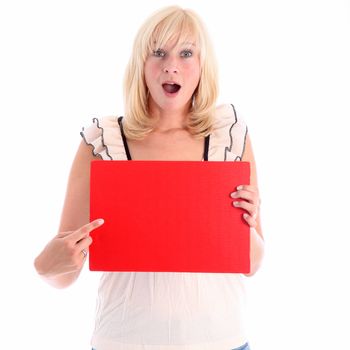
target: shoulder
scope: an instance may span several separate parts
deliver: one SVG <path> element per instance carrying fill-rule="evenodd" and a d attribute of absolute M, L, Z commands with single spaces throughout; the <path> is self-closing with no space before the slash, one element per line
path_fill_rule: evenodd
<path fill-rule="evenodd" d="M 86 125 L 88 126 L 82 126 L 82 131 L 85 135 L 85 137 L 89 137 L 97 135 L 105 132 L 105 129 L 115 129 L 115 128 L 119 129 L 119 125 L 118 120 L 121 117 L 113 116 L 105 116 L 101 117 L 93 117 L 91 122 Z"/>
<path fill-rule="evenodd" d="M 99 155 L 102 159 L 106 160 L 119 159 L 118 154 L 123 160 L 124 152 L 124 148 L 119 124 L 121 117 L 115 116 L 104 116 L 98 118 L 96 117 L 92 118 L 92 122 L 85 127 L 82 127 L 80 134 L 84 140 L 86 144 L 92 147 L 92 152 L 94 156 Z"/>
<path fill-rule="evenodd" d="M 213 126 L 214 130 L 221 129 L 229 127 L 234 127 L 247 128 L 246 122 L 245 121 L 239 113 L 237 113 L 235 106 L 232 104 L 222 104 L 217 106 L 215 112 L 214 117 L 214 121 Z"/>
<path fill-rule="evenodd" d="M 248 129 L 245 120 L 237 112 L 235 106 L 232 104 L 223 104 L 217 106 L 215 111 L 213 124 L 213 128 L 211 133 L 210 142 L 211 159 L 216 160 L 241 160 L 244 150 Z"/>

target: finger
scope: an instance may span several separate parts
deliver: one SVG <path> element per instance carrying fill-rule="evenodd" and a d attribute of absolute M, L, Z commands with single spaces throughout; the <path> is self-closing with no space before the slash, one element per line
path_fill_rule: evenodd
<path fill-rule="evenodd" d="M 89 246 L 91 245 L 92 241 L 91 237 L 89 236 L 84 239 L 78 244 L 76 246 L 76 250 L 77 252 L 82 258 L 84 261 L 87 257 L 89 252 Z"/>
<path fill-rule="evenodd" d="M 87 248 L 83 248 L 83 249 L 78 251 L 79 257 L 79 259 L 83 259 L 81 260 L 85 261 L 88 255 L 89 251 L 89 249 Z"/>
<path fill-rule="evenodd" d="M 253 228 L 257 227 L 257 223 L 255 219 L 250 215 L 246 213 L 244 213 L 243 216 L 244 220 L 247 222 L 250 227 L 255 227 Z"/>
<path fill-rule="evenodd" d="M 89 250 L 89 246 L 90 246 L 93 240 L 92 241 L 91 235 L 80 240 L 75 246 L 76 251 L 81 252 L 84 248 L 87 252 Z"/>
<path fill-rule="evenodd" d="M 102 220 L 104 219 L 97 219 L 93 221 L 92 222 L 87 224 L 83 226 L 79 229 L 74 231 L 69 231 L 59 232 L 57 235 L 57 237 L 62 238 L 72 235 L 72 237 L 75 237 L 71 234 L 76 233 L 77 233 L 78 230 L 84 229 L 84 227 L 85 227 L 92 224 L 96 222 L 97 221 Z M 87 233 L 89 233 L 88 231 Z"/>
<path fill-rule="evenodd" d="M 103 219 L 97 219 L 83 226 L 77 230 L 72 233 L 70 237 L 75 243 L 79 242 L 79 241 L 88 236 L 91 231 L 97 228 L 103 224 L 104 223 Z"/>
<path fill-rule="evenodd" d="M 250 185 L 240 185 L 235 188 L 239 191 L 240 190 L 246 190 L 252 192 L 257 192 L 258 194 L 258 190 L 256 186 Z"/>
<path fill-rule="evenodd" d="M 83 249 L 81 252 L 83 260 L 85 260 L 87 257 L 88 253 L 86 249 Z"/>
<path fill-rule="evenodd" d="M 256 218 L 258 213 L 258 209 L 257 206 L 245 201 L 234 201 L 233 204 L 234 207 L 241 208 L 247 211 L 248 211 L 249 215 L 251 215 L 255 220 Z"/>
<path fill-rule="evenodd" d="M 56 237 L 63 238 L 70 235 L 71 234 L 73 234 L 71 233 L 75 231 L 66 231 L 64 232 L 60 232 L 56 235 L 58 236 Z"/>
<path fill-rule="evenodd" d="M 239 190 L 239 191 L 231 193 L 231 197 L 234 198 L 241 198 L 246 200 L 253 204 L 258 204 L 259 200 L 259 198 L 256 192 L 253 192 L 245 190 Z"/>

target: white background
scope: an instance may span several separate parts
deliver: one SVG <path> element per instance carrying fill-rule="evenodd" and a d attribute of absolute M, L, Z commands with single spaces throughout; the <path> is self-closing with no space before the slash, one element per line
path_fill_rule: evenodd
<path fill-rule="evenodd" d="M 203 2 L 194 0 L 176 3 L 195 10 L 204 20 L 212 37 L 220 68 L 221 91 L 220 102 L 233 103 L 237 111 L 247 122 L 255 151 L 262 202 L 262 222 L 266 245 L 266 254 L 263 267 L 255 276 L 246 279 L 249 310 L 249 340 L 253 350 L 326 349 L 350 349 L 349 330 L 350 320 L 349 253 L 349 157 L 350 77 L 349 62 L 350 4 L 344 0 L 313 0 L 273 1 L 244 0 Z M 33 1 L 2 1 L 0 7 L 0 79 L 1 157 L 1 296 L 0 300 L 1 342 L 7 349 L 88 349 L 94 321 L 95 303 L 99 274 L 89 272 L 86 265 L 77 283 L 65 290 L 56 290 L 46 285 L 34 272 L 33 259 L 57 231 L 71 163 L 80 140 L 80 127 L 89 125 L 94 117 L 123 114 L 122 95 L 122 78 L 136 31 L 146 17 L 156 9 L 174 3 L 169 1 L 96 1 Z"/>

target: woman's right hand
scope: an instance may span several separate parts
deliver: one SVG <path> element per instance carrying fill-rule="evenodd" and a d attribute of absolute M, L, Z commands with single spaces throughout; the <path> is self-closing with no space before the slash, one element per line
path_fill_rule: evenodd
<path fill-rule="evenodd" d="M 85 225 L 74 231 L 60 232 L 49 242 L 40 254 L 35 260 L 35 267 L 38 273 L 44 277 L 49 279 L 61 275 L 80 271 L 84 264 L 88 249 L 92 242 L 92 239 L 89 234 L 93 230 L 99 227 L 104 223 L 103 219 L 97 219 Z"/>

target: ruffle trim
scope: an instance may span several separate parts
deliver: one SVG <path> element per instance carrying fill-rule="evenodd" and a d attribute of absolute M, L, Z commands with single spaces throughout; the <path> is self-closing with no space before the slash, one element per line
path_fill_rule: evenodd
<path fill-rule="evenodd" d="M 82 126 L 82 130 L 80 133 L 86 144 L 92 146 L 92 153 L 94 156 L 98 156 L 102 158 L 103 159 L 102 153 L 104 150 L 106 154 L 109 159 L 112 160 L 112 158 L 109 153 L 107 145 L 105 144 L 104 137 L 104 129 L 99 125 L 99 121 L 97 117 L 92 119 L 93 125 L 86 129 Z M 94 131 L 96 132 L 95 128 L 97 128 L 98 129 L 97 134 L 98 132 L 98 136 L 95 138 L 88 132 Z"/>
<path fill-rule="evenodd" d="M 217 107 L 215 113 L 213 130 L 210 136 L 208 156 L 208 161 L 241 161 L 244 153 L 248 129 L 246 124 L 243 118 L 237 115 L 235 108 L 232 104 L 224 104 Z M 92 146 L 92 154 L 99 157 L 104 160 L 128 160 L 124 145 L 118 120 L 118 117 L 112 116 L 99 118 L 92 118 L 93 124 L 86 128 L 83 127 L 80 133 L 86 144 Z"/>
<path fill-rule="evenodd" d="M 223 161 L 241 161 L 244 153 L 248 128 L 243 118 L 237 116 L 235 108 L 232 104 L 225 104 L 217 107 L 215 115 L 215 119 L 213 131 L 210 138 L 209 156 L 209 160 Z"/>
<path fill-rule="evenodd" d="M 106 116 L 108 117 L 96 118 L 92 119 L 93 124 L 85 128 L 83 127 L 80 133 L 86 144 L 92 146 L 92 152 L 94 156 L 98 156 L 104 160 L 126 160 L 125 150 L 124 147 L 117 119 L 117 117 L 113 116 Z"/>

